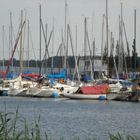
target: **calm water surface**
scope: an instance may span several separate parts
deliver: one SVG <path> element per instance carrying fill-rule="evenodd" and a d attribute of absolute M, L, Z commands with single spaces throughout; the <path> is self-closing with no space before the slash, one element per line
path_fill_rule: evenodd
<path fill-rule="evenodd" d="M 12 97 L 0 97 L 0 107 L 1 105 L 0 111 L 4 111 L 6 105 L 6 112 L 15 112 L 18 106 L 19 108 L 19 115 L 27 119 L 29 124 L 35 120 L 40 115 L 41 119 L 40 124 L 42 133 L 47 132 L 47 134 L 55 140 L 63 137 L 63 139 L 73 139 L 78 138 L 82 139 L 91 138 L 95 138 L 99 140 L 104 140 L 108 138 L 108 133 L 116 134 L 119 132 L 126 135 L 129 134 L 140 136 L 139 132 L 140 130 L 140 103 L 122 102 L 117 102 L 113 101 L 109 102 L 103 101 L 94 101 L 72 100 L 61 98 L 53 99 L 55 98 L 49 99 L 34 98 Z"/>

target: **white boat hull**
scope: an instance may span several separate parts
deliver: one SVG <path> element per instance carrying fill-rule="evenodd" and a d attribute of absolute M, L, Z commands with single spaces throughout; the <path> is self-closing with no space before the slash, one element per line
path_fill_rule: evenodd
<path fill-rule="evenodd" d="M 80 99 L 93 100 L 97 100 L 106 99 L 106 94 L 93 94 L 89 95 L 88 93 L 88 95 L 82 94 L 62 94 L 62 96 L 67 98 L 74 99 Z"/>
<path fill-rule="evenodd" d="M 52 91 L 50 91 L 50 89 L 45 88 L 31 87 L 31 88 L 27 90 L 26 94 L 27 96 L 38 97 L 51 97 L 52 95 Z"/>
<path fill-rule="evenodd" d="M 8 93 L 9 96 L 26 96 L 27 88 L 22 88 L 18 89 L 14 88 L 9 88 Z"/>

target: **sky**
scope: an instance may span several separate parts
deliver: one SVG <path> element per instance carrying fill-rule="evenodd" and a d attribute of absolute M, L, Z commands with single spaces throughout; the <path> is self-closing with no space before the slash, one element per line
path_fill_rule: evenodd
<path fill-rule="evenodd" d="M 27 59 L 27 48 L 29 48 L 29 57 L 31 59 L 39 59 L 39 5 L 41 4 L 42 19 L 44 26 L 44 29 L 47 23 L 48 35 L 49 36 L 54 26 L 54 33 L 51 38 L 49 49 L 50 56 L 52 55 L 56 55 L 58 48 L 62 42 L 62 33 L 64 37 L 65 17 L 65 0 L 0 0 L 0 53 L 1 59 L 5 58 L 6 59 L 10 57 L 11 53 L 9 51 L 9 36 L 10 16 L 10 12 L 12 13 L 13 35 L 13 46 L 14 46 L 17 33 L 20 24 L 21 10 L 25 11 L 24 12 L 24 18 L 30 22 L 30 36 L 29 47 L 27 43 L 27 23 L 24 30 L 24 58 Z M 96 54 L 101 54 L 102 27 L 103 21 L 103 16 L 106 12 L 106 0 L 67 0 L 67 23 L 69 23 L 71 32 L 72 40 L 75 52 L 78 54 L 84 54 L 84 22 L 85 16 L 87 19 L 87 29 L 89 37 L 90 42 L 95 38 L 96 50 Z M 140 54 L 140 38 L 139 40 L 140 32 L 140 0 L 108 0 L 108 20 L 109 30 L 112 32 L 115 42 L 119 39 L 119 16 L 121 13 L 121 2 L 123 5 L 123 18 L 125 25 L 127 36 L 128 41 L 130 46 L 130 51 L 132 48 L 132 44 L 134 36 L 134 10 L 136 9 L 137 24 L 136 29 L 137 29 L 136 33 L 137 37 L 136 42 L 136 48 L 139 56 Z M 44 40 L 42 35 L 42 51 L 41 53 L 43 58 L 45 47 Z M 19 48 L 19 43 L 16 51 L 14 57 L 18 58 L 19 54 L 18 52 Z M 77 50 L 76 47 L 76 27 L 77 29 Z M 69 54 L 72 55 L 71 47 L 69 47 Z M 104 41 L 105 39 L 105 28 L 104 26 Z M 87 48 L 87 54 L 89 51 Z"/>

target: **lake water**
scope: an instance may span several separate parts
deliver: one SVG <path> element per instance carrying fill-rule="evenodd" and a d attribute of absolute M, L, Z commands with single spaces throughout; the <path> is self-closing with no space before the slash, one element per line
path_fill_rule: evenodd
<path fill-rule="evenodd" d="M 41 119 L 40 124 L 42 133 L 47 132 L 48 135 L 55 140 L 62 138 L 68 140 L 78 138 L 83 139 L 91 138 L 95 138 L 98 140 L 103 140 L 108 139 L 108 133 L 117 134 L 118 132 L 125 135 L 129 134 L 132 135 L 140 136 L 139 132 L 140 128 L 140 103 L 124 102 L 111 101 L 109 102 L 104 101 L 82 100 L 71 100 L 63 98 L 34 98 L 12 97 L 0 97 L 0 107 L 1 105 L 0 111 L 4 111 L 5 107 L 7 112 L 15 112 L 18 106 L 19 108 L 19 115 L 27 119 L 27 121 L 29 124 L 35 120 L 40 115 Z"/>

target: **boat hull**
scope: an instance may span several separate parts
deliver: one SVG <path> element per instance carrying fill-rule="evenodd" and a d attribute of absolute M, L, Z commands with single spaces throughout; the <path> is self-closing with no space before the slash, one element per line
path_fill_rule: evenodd
<path fill-rule="evenodd" d="M 51 92 L 49 88 L 47 89 L 48 88 L 44 89 L 36 87 L 31 87 L 33 88 L 28 89 L 26 93 L 26 96 L 37 97 L 51 97 L 52 95 L 52 90 Z"/>
<path fill-rule="evenodd" d="M 93 94 L 88 95 L 86 94 L 87 95 L 83 94 L 62 94 L 62 96 L 67 98 L 74 99 L 78 99 L 85 100 L 83 99 L 90 100 L 102 100 L 106 99 L 106 94 L 95 94 L 91 95 Z"/>

